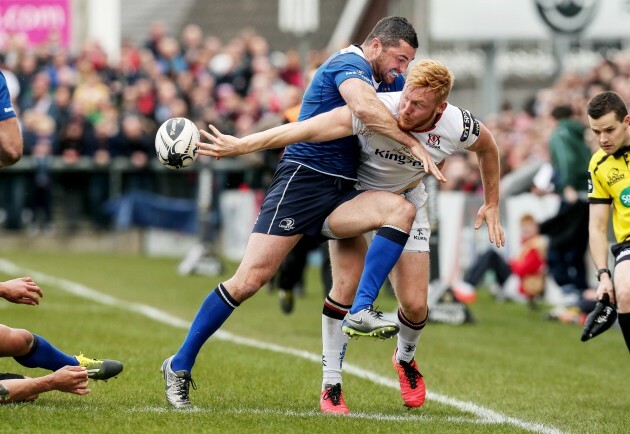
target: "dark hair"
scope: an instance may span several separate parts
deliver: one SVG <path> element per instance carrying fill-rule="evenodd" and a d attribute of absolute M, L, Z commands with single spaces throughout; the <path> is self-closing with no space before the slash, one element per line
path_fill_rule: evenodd
<path fill-rule="evenodd" d="M 614 112 L 618 121 L 622 122 L 624 118 L 628 115 L 628 110 L 625 103 L 619 94 L 611 91 L 605 91 L 594 96 L 589 102 L 587 106 L 587 115 L 594 119 L 598 119 L 610 112 Z"/>
<path fill-rule="evenodd" d="M 561 105 L 554 107 L 552 111 L 551 112 L 551 116 L 556 120 L 566 119 L 571 117 L 573 115 L 573 111 L 570 106 L 564 105 Z"/>
<path fill-rule="evenodd" d="M 366 42 L 377 37 L 380 40 L 384 47 L 396 47 L 400 45 L 400 41 L 401 39 L 410 45 L 412 48 L 417 49 L 419 45 L 416 31 L 406 18 L 402 17 L 391 16 L 380 19 L 367 37 Z"/>

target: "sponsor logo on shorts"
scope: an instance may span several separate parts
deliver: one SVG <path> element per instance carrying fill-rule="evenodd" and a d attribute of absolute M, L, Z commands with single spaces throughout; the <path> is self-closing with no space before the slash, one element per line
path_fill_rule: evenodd
<path fill-rule="evenodd" d="M 5 113 L 9 113 L 14 112 L 14 108 L 12 107 L 5 107 L 4 110 Z"/>
<path fill-rule="evenodd" d="M 279 223 L 279 227 L 287 231 L 294 229 L 295 221 L 291 218 L 285 218 Z"/>
<path fill-rule="evenodd" d="M 417 231 L 417 235 L 414 235 L 413 238 L 415 240 L 424 241 L 428 241 L 428 240 L 427 236 L 423 234 L 423 230 L 422 229 L 418 229 Z"/>
<path fill-rule="evenodd" d="M 619 259 L 620 259 L 626 256 L 630 255 L 630 248 L 625 248 L 627 249 L 624 249 L 617 255 L 616 260 L 619 261 Z"/>

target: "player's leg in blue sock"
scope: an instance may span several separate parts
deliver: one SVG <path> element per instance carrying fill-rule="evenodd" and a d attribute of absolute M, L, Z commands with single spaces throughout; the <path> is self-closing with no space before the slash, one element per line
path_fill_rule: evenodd
<path fill-rule="evenodd" d="M 241 304 L 233 299 L 223 285 L 219 284 L 217 288 L 207 296 L 192 323 L 186 338 L 182 346 L 172 359 L 171 366 L 173 371 L 185 370 L 191 372 L 193 366 L 196 358 L 203 345 L 211 335 L 215 333 L 233 312 L 235 308 Z"/>
<path fill-rule="evenodd" d="M 373 304 L 377 297 L 381 287 L 389 273 L 400 257 L 409 235 L 400 229 L 390 226 L 384 226 L 378 230 L 371 243 L 366 255 L 364 270 L 361 277 L 355 299 L 350 312 L 352 314 L 369 307 Z"/>
<path fill-rule="evenodd" d="M 79 364 L 75 357 L 64 353 L 56 348 L 45 339 L 43 337 L 33 334 L 33 343 L 30 350 L 26 355 L 14 357 L 15 360 L 22 365 L 29 368 L 41 368 L 55 371 L 67 365 L 78 366 Z"/>

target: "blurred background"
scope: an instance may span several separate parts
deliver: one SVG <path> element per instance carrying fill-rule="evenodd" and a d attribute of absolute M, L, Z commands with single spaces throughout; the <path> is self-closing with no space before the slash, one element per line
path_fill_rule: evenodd
<path fill-rule="evenodd" d="M 159 125 L 170 117 L 190 117 L 201 129 L 212 123 L 225 133 L 241 136 L 284 122 L 285 111 L 299 104 L 312 72 L 333 52 L 352 43 L 361 43 L 375 23 L 384 16 L 401 15 L 412 21 L 421 40 L 415 59 L 434 57 L 451 68 L 457 79 L 449 102 L 472 111 L 494 134 L 501 152 L 504 226 L 508 235 L 506 258 L 520 255 L 520 217 L 529 212 L 540 224 L 555 214 L 564 194 L 555 179 L 549 139 L 559 120 L 551 114 L 557 106 L 570 109 L 570 119 L 584 128 L 586 101 L 601 90 L 614 90 L 630 102 L 630 0 L 347 0 L 177 0 L 0 0 L 0 67 L 6 76 L 23 131 L 26 155 L 20 163 L 0 172 L 0 225 L 4 248 L 52 248 L 138 252 L 186 257 L 183 271 L 191 271 L 202 256 L 224 256 L 238 260 L 280 154 L 272 152 L 221 161 L 199 160 L 189 169 L 174 171 L 162 167 L 154 156 L 154 136 Z M 475 157 L 470 152 L 452 156 L 443 170 L 449 182 L 435 187 L 434 228 L 440 251 L 434 274 L 451 283 L 461 279 L 478 254 L 488 248 L 486 231 L 473 232 L 472 225 L 483 195 Z M 585 129 L 583 140 L 593 150 L 595 145 Z M 574 169 L 586 173 L 586 166 Z"/>

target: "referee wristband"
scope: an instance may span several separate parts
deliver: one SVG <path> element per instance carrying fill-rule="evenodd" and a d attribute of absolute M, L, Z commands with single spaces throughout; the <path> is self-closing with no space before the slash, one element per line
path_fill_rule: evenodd
<path fill-rule="evenodd" d="M 607 268 L 602 268 L 597 270 L 596 275 L 597 280 L 600 281 L 601 275 L 605 273 L 608 274 L 609 278 L 613 278 L 612 277 L 611 271 Z"/>

